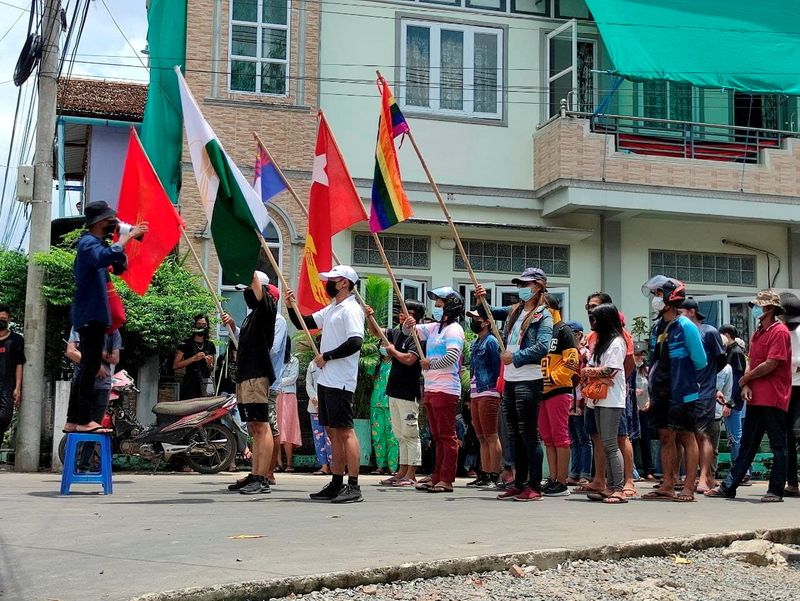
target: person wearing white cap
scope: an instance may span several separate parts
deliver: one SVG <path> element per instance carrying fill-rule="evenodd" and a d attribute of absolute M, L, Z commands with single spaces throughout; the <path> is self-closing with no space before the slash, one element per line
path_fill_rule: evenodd
<path fill-rule="evenodd" d="M 274 341 L 277 311 L 277 304 L 268 290 L 269 278 L 264 272 L 255 271 L 250 286 L 244 290 L 243 297 L 250 311 L 240 328 L 237 358 L 237 383 L 236 392 L 241 419 L 248 424 L 248 429 L 253 439 L 252 471 L 250 475 L 231 486 L 229 490 L 238 490 L 242 494 L 261 494 L 270 492 L 268 479 L 270 463 L 273 452 L 273 431 L 270 424 L 269 389 L 276 376 L 270 356 Z M 231 317 L 225 313 L 223 323 L 236 327 Z"/>
<path fill-rule="evenodd" d="M 332 300 L 331 304 L 309 316 L 298 315 L 294 310 L 295 298 L 292 290 L 286 290 L 284 297 L 290 318 L 296 327 L 302 327 L 301 319 L 309 329 L 321 329 L 320 354 L 313 360 L 321 370 L 317 386 L 320 424 L 328 429 L 332 445 L 332 481 L 318 493 L 310 495 L 313 500 L 328 501 L 335 503 L 355 503 L 363 500 L 358 481 L 360 462 L 360 447 L 353 428 L 353 398 L 357 381 L 360 352 L 364 336 L 364 313 L 353 292 L 359 278 L 355 270 L 351 266 L 339 265 L 328 272 L 320 273 L 320 279 L 324 281 L 326 292 Z M 344 483 L 345 467 L 348 475 L 348 483 Z"/>

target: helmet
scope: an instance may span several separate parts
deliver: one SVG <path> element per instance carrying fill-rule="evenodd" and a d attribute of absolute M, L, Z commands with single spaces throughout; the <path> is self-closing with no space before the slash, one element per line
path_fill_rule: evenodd
<path fill-rule="evenodd" d="M 648 280 L 642 287 L 642 293 L 646 296 L 654 295 L 658 290 L 662 291 L 665 304 L 678 307 L 685 301 L 686 297 L 685 284 L 679 280 L 662 275 L 656 275 Z"/>
<path fill-rule="evenodd" d="M 428 291 L 428 299 L 435 300 L 440 299 L 444 300 L 444 314 L 454 320 L 459 320 L 463 315 L 465 305 L 463 297 L 450 286 L 444 286 Z"/>

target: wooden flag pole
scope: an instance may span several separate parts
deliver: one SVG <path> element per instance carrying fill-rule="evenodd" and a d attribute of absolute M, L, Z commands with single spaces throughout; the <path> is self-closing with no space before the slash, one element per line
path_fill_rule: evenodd
<path fill-rule="evenodd" d="M 225 313 L 220 300 L 216 293 L 216 288 L 212 284 L 199 257 L 193 247 L 193 245 L 184 227 L 181 227 L 181 231 L 184 239 L 193 257 L 199 268 L 203 278 L 214 300 L 217 310 L 221 317 Z M 238 337 L 233 327 L 228 323 L 229 337 L 238 348 Z"/>
<path fill-rule="evenodd" d="M 267 257 L 270 264 L 278 276 L 285 290 L 290 288 L 278 264 L 261 232 L 254 228 L 262 248 Z M 319 355 L 319 351 L 312 335 L 305 322 L 295 299 L 292 300 L 291 307 L 295 312 L 299 319 L 303 330 L 307 337 L 313 351 L 315 355 Z"/>
<path fill-rule="evenodd" d="M 265 152 L 275 167 L 290 194 L 304 214 L 308 220 L 309 214 L 308 209 L 301 200 L 293 187 L 284 174 L 278 163 L 277 163 L 261 140 L 257 133 L 253 131 L 253 135 L 259 145 Z M 390 343 L 385 334 L 384 329 L 380 326 L 371 314 L 368 318 L 376 330 L 380 333 L 380 337 L 384 345 L 389 345 Z M 359 303 L 366 312 L 366 304 L 356 287 L 353 291 Z M 337 264 L 342 264 L 336 254 L 332 250 L 332 257 Z M 282 277 L 282 284 L 288 288 L 288 285 Z M 336 143 L 334 138 L 334 145 Z"/>
<path fill-rule="evenodd" d="M 471 280 L 475 288 L 479 284 L 465 250 L 457 230 L 443 198 L 411 131 L 408 131 L 407 134 L 417 155 L 423 169 L 430 183 L 439 204 L 444 214 L 453 235 L 455 242 L 464 262 Z M 505 352 L 505 345 L 496 323 L 492 315 L 490 307 L 484 295 L 480 301 L 487 315 L 493 333 L 497 339 L 502 353 Z"/>

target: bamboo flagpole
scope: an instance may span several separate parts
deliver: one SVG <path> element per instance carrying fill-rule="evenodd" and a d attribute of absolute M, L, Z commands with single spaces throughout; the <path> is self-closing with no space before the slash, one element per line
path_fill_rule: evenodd
<path fill-rule="evenodd" d="M 307 219 L 309 215 L 308 209 L 302 201 L 292 185 L 285 176 L 280 166 L 263 143 L 258 134 L 253 131 L 253 135 L 259 146 L 266 154 L 277 171 L 290 194 Z M 373 316 L 369 314 L 368 318 L 375 329 L 379 332 L 382 342 L 386 345 L 391 344 L 385 334 L 384 330 Z M 398 296 L 401 300 L 401 306 L 407 315 L 407 311 L 404 300 L 402 300 L 402 294 L 398 294 L 399 288 L 392 272 L 391 278 Z M 358 301 L 366 312 L 366 303 L 356 287 L 353 290 Z M 414 330 L 413 335 L 421 358 L 424 358 L 421 345 Z M 388 267 L 388 260 L 381 244 L 379 248 L 384 261 L 384 265 Z M 332 250 L 332 257 L 337 264 L 343 264 L 336 254 Z M 332 135 L 335 145 L 338 151 L 338 145 Z M 284 283 L 284 286 L 289 286 Z"/>
<path fill-rule="evenodd" d="M 197 264 L 203 278 L 214 300 L 217 310 L 221 317 L 225 313 L 220 300 L 216 292 L 216 287 L 213 286 L 207 273 L 206 272 L 202 263 L 194 248 L 185 228 L 181 227 L 181 231 L 182 235 L 194 259 Z M 238 348 L 238 337 L 233 327 L 228 323 L 229 337 Z"/>

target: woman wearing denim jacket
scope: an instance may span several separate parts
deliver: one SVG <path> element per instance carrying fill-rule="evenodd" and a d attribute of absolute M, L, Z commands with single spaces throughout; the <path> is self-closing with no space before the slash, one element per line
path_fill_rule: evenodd
<path fill-rule="evenodd" d="M 475 312 L 469 312 L 471 330 L 478 336 L 472 343 L 470 365 L 471 373 L 470 390 L 472 423 L 480 445 L 480 461 L 481 469 L 476 480 L 467 484 L 468 487 L 477 487 L 496 490 L 500 472 L 501 447 L 498 432 L 498 415 L 501 397 L 497 389 L 497 382 L 500 372 L 500 353 L 498 340 L 490 332 L 490 322 Z"/>
<path fill-rule="evenodd" d="M 520 277 L 511 280 L 519 289 L 520 303 L 506 307 L 492 308 L 492 317 L 505 323 L 504 335 L 506 350 L 501 356 L 501 361 L 505 365 L 503 401 L 503 411 L 512 434 L 515 451 L 515 484 L 496 498 L 500 500 L 528 501 L 541 500 L 541 488 L 543 453 L 539 443 L 538 413 L 543 391 L 543 376 L 540 363 L 549 351 L 553 328 L 553 320 L 545 304 L 545 296 L 547 280 L 544 271 L 538 268 L 527 268 Z M 477 298 L 485 297 L 486 291 L 480 284 L 475 291 Z M 481 307 L 479 313 L 485 316 Z"/>

